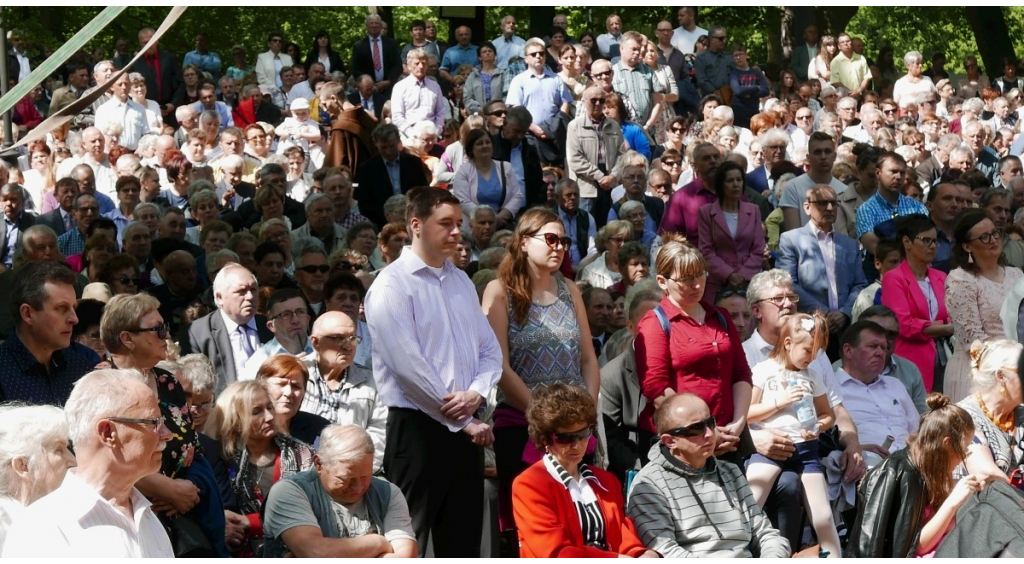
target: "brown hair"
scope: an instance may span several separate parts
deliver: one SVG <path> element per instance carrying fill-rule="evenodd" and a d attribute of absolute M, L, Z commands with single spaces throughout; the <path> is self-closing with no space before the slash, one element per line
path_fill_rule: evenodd
<path fill-rule="evenodd" d="M 778 338 L 772 350 L 769 354 L 770 358 L 785 366 L 789 363 L 785 344 L 787 337 L 793 341 L 804 334 L 808 334 L 812 340 L 812 351 L 820 351 L 827 346 L 829 336 L 827 322 L 824 316 L 818 311 L 813 316 L 805 313 L 799 313 L 786 316 L 783 320 L 783 324 L 780 330 Z M 810 321 L 814 324 L 810 330 L 805 327 L 806 321 Z"/>
<path fill-rule="evenodd" d="M 954 457 L 961 461 L 968 455 L 962 438 L 968 433 L 973 433 L 975 426 L 969 414 L 963 409 L 951 403 L 950 398 L 938 392 L 932 392 L 927 398 L 926 402 L 931 411 L 922 416 L 918 432 L 910 436 L 907 441 L 910 459 L 919 471 L 927 492 L 929 506 L 936 510 L 948 496 L 954 485 L 950 467 Z M 944 438 L 949 438 L 952 442 L 947 448 L 943 443 Z"/>
<path fill-rule="evenodd" d="M 528 431 L 531 438 L 540 449 L 549 445 L 551 434 L 560 428 L 564 428 L 581 422 L 593 426 L 597 420 L 597 410 L 593 399 L 587 391 L 580 387 L 560 382 L 547 387 L 540 388 L 533 393 L 533 400 L 527 411 Z"/>
<path fill-rule="evenodd" d="M 684 240 L 675 239 L 666 241 L 657 254 L 655 264 L 655 273 L 666 278 L 699 276 L 708 271 L 707 262 L 698 249 Z"/>
<path fill-rule="evenodd" d="M 513 319 L 518 324 L 525 323 L 533 299 L 532 294 L 533 290 L 528 257 L 523 247 L 524 240 L 534 236 L 548 223 L 562 223 L 557 215 L 545 208 L 534 208 L 529 210 L 522 216 L 517 224 L 511 241 L 508 246 L 508 251 L 497 269 L 497 279 L 501 281 L 508 290 L 513 313 Z"/>

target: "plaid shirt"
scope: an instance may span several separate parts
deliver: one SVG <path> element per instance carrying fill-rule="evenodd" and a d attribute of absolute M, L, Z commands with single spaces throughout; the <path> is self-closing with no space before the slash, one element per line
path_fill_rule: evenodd
<path fill-rule="evenodd" d="M 60 235 L 58 239 L 58 250 L 66 257 L 82 254 L 85 246 L 85 239 L 77 228 Z"/>
<path fill-rule="evenodd" d="M 663 87 L 659 81 L 655 81 L 652 69 L 641 62 L 631 69 L 627 69 L 621 61 L 614 66 L 614 75 L 612 85 L 615 91 L 628 96 L 630 106 L 635 113 L 634 119 L 639 125 L 644 126 L 649 118 L 653 108 L 652 99 L 652 93 L 663 91 Z"/>
<path fill-rule="evenodd" d="M 896 205 L 892 205 L 876 193 L 857 209 L 856 229 L 858 240 L 866 233 L 871 231 L 879 224 L 895 218 L 915 214 L 921 214 L 928 215 L 928 211 L 922 203 L 901 194 L 898 198 Z"/>
<path fill-rule="evenodd" d="M 346 230 L 347 230 L 358 223 L 363 222 L 369 222 L 370 220 L 352 209 L 351 208 L 346 216 L 340 220 L 336 221 L 337 225 Z"/>

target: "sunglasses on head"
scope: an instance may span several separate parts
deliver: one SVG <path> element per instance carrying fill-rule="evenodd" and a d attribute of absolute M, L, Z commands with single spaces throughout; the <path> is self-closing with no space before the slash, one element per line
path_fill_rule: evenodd
<path fill-rule="evenodd" d="M 552 439 L 556 444 L 565 445 L 573 444 L 585 440 L 589 440 L 593 433 L 592 428 L 589 427 L 580 431 L 572 433 L 552 433 Z"/>
<path fill-rule="evenodd" d="M 734 296 L 738 296 L 746 298 L 747 292 L 745 288 L 723 288 L 717 292 L 715 299 L 717 301 L 722 299 L 726 299 Z"/>
<path fill-rule="evenodd" d="M 322 274 L 326 274 L 330 271 L 330 267 L 327 265 L 310 265 L 302 267 L 295 269 L 309 274 L 314 274 L 318 272 Z"/>
<path fill-rule="evenodd" d="M 716 425 L 716 421 L 713 415 L 706 419 L 686 426 L 680 427 L 666 431 L 666 434 L 676 437 L 684 437 L 689 438 L 703 435 L 707 429 L 715 429 Z"/>

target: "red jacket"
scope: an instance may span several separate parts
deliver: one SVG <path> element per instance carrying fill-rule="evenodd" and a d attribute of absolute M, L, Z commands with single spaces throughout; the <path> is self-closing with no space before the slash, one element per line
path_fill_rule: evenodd
<path fill-rule="evenodd" d="M 621 485 L 612 473 L 593 467 L 589 467 L 601 485 L 592 483 L 605 523 L 607 550 L 585 546 L 576 508 L 567 489 L 550 474 L 541 460 L 524 471 L 515 479 L 512 490 L 514 516 L 518 530 L 521 557 L 560 558 L 614 558 L 621 554 L 637 558 L 647 550 L 638 537 L 632 520 L 624 514 L 624 503 Z"/>

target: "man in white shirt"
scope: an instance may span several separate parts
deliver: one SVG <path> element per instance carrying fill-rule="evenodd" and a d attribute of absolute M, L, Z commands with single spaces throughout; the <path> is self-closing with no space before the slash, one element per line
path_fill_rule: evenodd
<path fill-rule="evenodd" d="M 492 42 L 496 50 L 496 63 L 499 68 L 504 69 L 506 68 L 510 59 L 514 57 L 522 57 L 525 44 L 525 39 L 515 35 L 517 24 L 515 17 L 511 15 L 506 15 L 501 21 L 502 34 L 493 40 Z"/>
<path fill-rule="evenodd" d="M 696 25 L 695 21 L 696 15 L 696 7 L 680 7 L 677 13 L 677 19 L 679 26 L 674 30 L 671 42 L 674 47 L 679 50 L 685 55 L 693 54 L 696 41 L 701 35 L 708 35 L 708 31 Z"/>
<path fill-rule="evenodd" d="M 313 89 L 313 83 L 317 80 L 322 80 L 325 75 L 325 68 L 323 64 L 319 62 L 313 62 L 309 67 L 307 79 L 296 84 L 292 88 L 289 94 L 291 101 L 300 98 L 310 100 L 316 97 Z"/>
<path fill-rule="evenodd" d="M 174 553 L 166 532 L 147 500 L 134 486 L 137 480 L 160 471 L 163 450 L 171 435 L 163 420 L 156 394 L 150 389 L 144 376 L 136 370 L 102 370 L 87 374 L 77 382 L 65 406 L 65 413 L 69 423 L 69 437 L 75 447 L 77 468 L 70 470 L 59 488 L 27 507 L 8 532 L 3 558 L 174 558 Z"/>
<path fill-rule="evenodd" d="M 408 77 L 398 82 L 393 88 L 391 102 L 392 122 L 398 129 L 404 139 L 411 136 L 412 127 L 422 121 L 432 121 L 439 131 L 443 130 L 446 102 L 441 90 L 436 81 L 426 78 L 427 64 L 427 53 L 421 49 L 414 49 L 408 53 L 406 65 L 410 73 Z"/>
<path fill-rule="evenodd" d="M 596 39 L 597 46 L 601 55 L 608 59 L 614 64 L 618 62 L 620 58 L 619 46 L 622 33 L 622 19 L 616 14 L 611 14 L 606 19 L 606 27 L 607 33 L 599 35 Z"/>
<path fill-rule="evenodd" d="M 193 111 L 193 116 L 201 113 L 206 110 L 216 111 L 221 119 L 220 126 L 220 130 L 234 126 L 234 122 L 232 114 L 232 109 L 224 102 L 217 101 L 216 96 L 216 87 L 211 83 L 204 83 L 199 89 L 199 101 L 194 104 L 189 108 Z M 193 117 L 192 127 L 195 127 L 195 118 Z M 182 128 L 186 126 L 183 123 Z"/>

